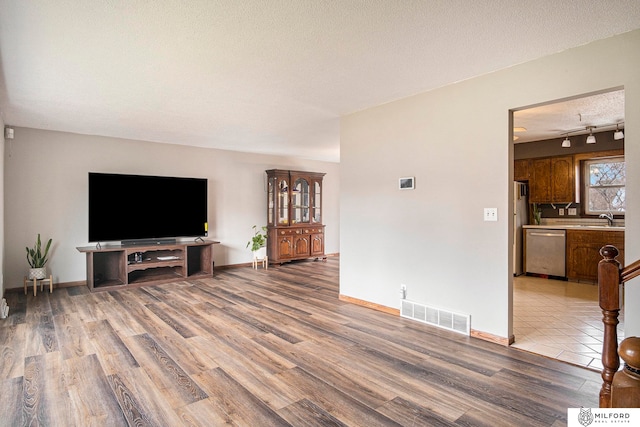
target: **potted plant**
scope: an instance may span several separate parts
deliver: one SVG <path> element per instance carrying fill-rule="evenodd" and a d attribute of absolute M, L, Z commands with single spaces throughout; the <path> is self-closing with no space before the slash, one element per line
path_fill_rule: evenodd
<path fill-rule="evenodd" d="M 266 255 L 267 228 L 268 227 L 264 226 L 258 228 L 255 224 L 252 228 L 254 229 L 254 234 L 248 242 L 246 246 L 248 248 L 250 247 L 254 255 L 254 259 L 264 259 Z"/>
<path fill-rule="evenodd" d="M 538 205 L 535 203 L 533 203 L 532 210 L 533 208 L 532 215 L 533 213 L 533 218 L 536 225 L 540 225 L 541 223 L 541 214 L 542 212 Z"/>
<path fill-rule="evenodd" d="M 43 253 L 41 242 L 41 236 L 38 234 L 35 246 L 32 248 L 26 247 L 27 259 L 30 266 L 29 275 L 29 279 L 44 279 L 46 276 L 45 266 L 48 260 L 47 257 L 50 247 L 52 243 L 52 239 L 49 239 Z"/>

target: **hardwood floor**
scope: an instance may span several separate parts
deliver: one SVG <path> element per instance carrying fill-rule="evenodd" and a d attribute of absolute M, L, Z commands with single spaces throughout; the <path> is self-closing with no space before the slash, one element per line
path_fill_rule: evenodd
<path fill-rule="evenodd" d="M 119 291 L 89 293 L 86 287 L 63 288 L 28 296 L 14 292 L 6 294 L 11 315 L 0 323 L 0 426 L 34 425 L 69 426 L 109 425 L 200 426 L 234 425 L 241 426 L 374 426 L 378 425 L 429 426 L 537 426 L 566 425 L 567 407 L 597 407 L 600 378 L 597 372 L 432 327 L 338 300 L 339 259 L 330 257 L 327 262 L 299 262 L 257 270 L 246 268 L 216 270 L 213 278 Z"/>

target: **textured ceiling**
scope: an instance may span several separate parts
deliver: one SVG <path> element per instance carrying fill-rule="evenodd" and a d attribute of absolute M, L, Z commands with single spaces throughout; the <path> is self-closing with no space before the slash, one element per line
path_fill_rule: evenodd
<path fill-rule="evenodd" d="M 0 0 L 0 111 L 9 125 L 244 151 L 286 155 L 332 161 L 339 161 L 339 116 L 500 69 L 640 27 L 640 4 L 637 0 L 531 1 L 495 0 L 481 1 L 467 0 L 325 0 L 162 0 Z"/>
<path fill-rule="evenodd" d="M 514 135 L 518 137 L 516 143 L 528 142 L 589 133 L 589 126 L 594 133 L 604 131 L 613 130 L 617 128 L 624 129 L 624 109 L 625 103 L 624 90 L 617 90 L 609 92 L 591 95 L 569 100 L 551 103 L 514 112 L 514 129 L 523 128 L 527 131 L 515 131 Z"/>

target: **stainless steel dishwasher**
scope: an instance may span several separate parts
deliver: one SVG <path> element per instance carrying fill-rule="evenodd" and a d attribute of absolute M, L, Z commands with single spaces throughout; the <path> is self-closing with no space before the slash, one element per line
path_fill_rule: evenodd
<path fill-rule="evenodd" d="M 525 240 L 525 264 L 526 272 L 553 276 L 566 277 L 565 252 L 565 246 L 566 234 L 565 230 L 534 228 L 527 228 Z"/>

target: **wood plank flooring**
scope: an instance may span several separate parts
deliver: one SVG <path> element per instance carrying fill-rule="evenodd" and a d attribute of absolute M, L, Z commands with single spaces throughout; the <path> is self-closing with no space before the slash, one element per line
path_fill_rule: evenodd
<path fill-rule="evenodd" d="M 216 270 L 213 278 L 125 290 L 90 293 L 85 287 L 63 288 L 37 294 L 7 293 L 10 316 L 0 322 L 0 426 L 221 426 L 566 426 L 567 407 L 597 407 L 600 378 L 597 372 L 446 331 L 338 300 L 339 258 L 329 258 L 327 262 L 299 262 L 257 270 L 246 268 Z"/>

